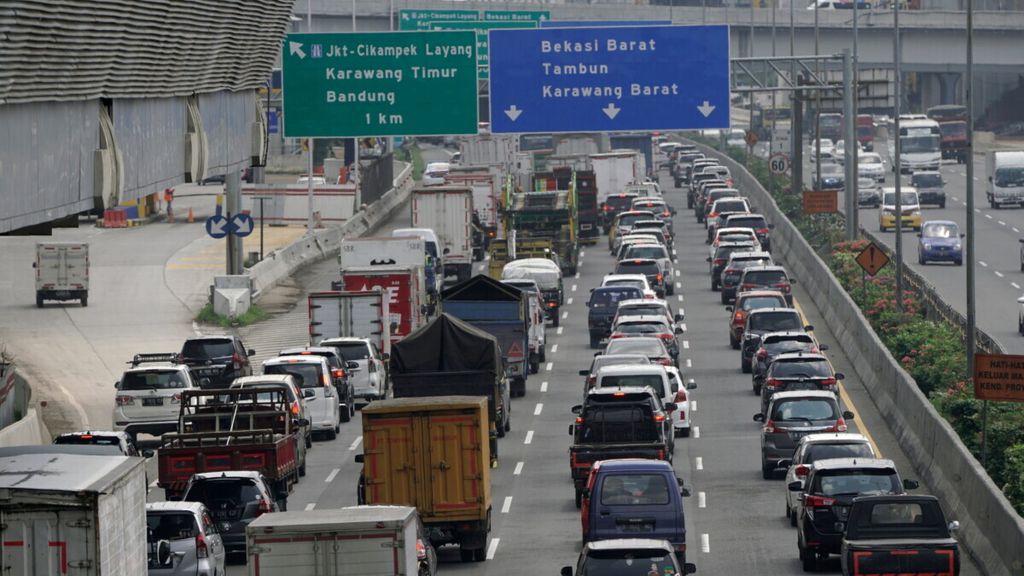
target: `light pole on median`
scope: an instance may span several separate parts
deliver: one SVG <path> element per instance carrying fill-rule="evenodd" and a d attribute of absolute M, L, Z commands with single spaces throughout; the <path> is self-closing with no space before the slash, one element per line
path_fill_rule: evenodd
<path fill-rule="evenodd" d="M 853 73 L 852 84 L 853 111 L 854 117 L 850 119 L 854 124 L 855 140 L 853 147 L 845 146 L 844 150 L 850 150 L 847 161 L 852 162 L 854 167 L 853 173 L 854 195 L 858 194 L 856 184 L 859 173 L 859 139 L 857 117 L 859 110 L 859 104 L 858 100 L 859 92 L 858 29 L 858 5 L 861 0 L 853 0 L 853 7 L 854 16 L 853 21 L 853 35 L 852 58 Z M 856 198 L 850 203 L 853 209 L 847 216 L 850 220 L 850 227 L 856 236 L 859 226 L 858 202 Z M 848 195 L 851 186 L 848 182 L 846 188 Z"/>
<path fill-rule="evenodd" d="M 901 158 L 900 122 L 901 100 L 901 37 L 899 27 L 899 0 L 893 0 L 894 29 L 894 64 L 895 68 L 894 87 L 894 132 L 890 137 L 894 138 L 894 153 L 893 164 L 895 179 L 895 213 L 894 217 L 895 231 L 895 250 L 896 260 L 895 267 L 896 309 L 898 313 L 903 313 L 903 260 L 902 237 Z"/>
<path fill-rule="evenodd" d="M 967 334 L 966 339 L 967 365 L 967 376 L 973 380 L 976 348 L 975 242 L 974 177 L 974 125 L 973 54 L 973 0 L 967 0 L 966 76 L 964 80 L 967 117 L 966 206 L 966 245 L 967 253 L 966 290 L 967 294 L 966 305 Z M 987 463 L 987 435 L 988 403 L 986 399 L 983 403 L 982 416 L 981 461 L 983 468 Z"/>

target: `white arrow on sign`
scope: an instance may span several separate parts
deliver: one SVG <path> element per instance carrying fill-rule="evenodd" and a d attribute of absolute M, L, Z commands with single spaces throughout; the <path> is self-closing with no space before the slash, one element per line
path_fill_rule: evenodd
<path fill-rule="evenodd" d="M 521 115 L 523 111 L 518 109 L 515 105 L 511 105 L 509 109 L 505 110 L 504 112 L 511 121 L 515 122 L 520 115 Z"/>
<path fill-rule="evenodd" d="M 714 111 L 716 107 L 712 105 L 706 100 L 705 100 L 702 105 L 697 107 L 698 109 L 703 115 L 706 118 Z"/>
<path fill-rule="evenodd" d="M 621 109 L 617 108 L 614 103 L 611 103 L 601 110 L 608 116 L 609 119 L 614 119 L 621 110 Z"/>
<path fill-rule="evenodd" d="M 240 236 L 244 236 L 248 234 L 252 231 L 253 221 L 249 218 L 236 218 L 235 230 L 235 234 Z"/>
<path fill-rule="evenodd" d="M 211 233 L 221 235 L 225 234 L 224 228 L 228 223 L 228 219 L 221 217 L 216 218 L 211 218 L 212 221 L 209 224 Z"/>
<path fill-rule="evenodd" d="M 289 42 L 289 48 L 291 56 L 298 55 L 300 59 L 305 59 L 305 54 L 302 48 L 302 43 L 296 42 Z"/>

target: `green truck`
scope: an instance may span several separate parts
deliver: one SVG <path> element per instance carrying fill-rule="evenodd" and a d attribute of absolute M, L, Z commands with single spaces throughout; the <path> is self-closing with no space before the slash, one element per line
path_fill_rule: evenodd
<path fill-rule="evenodd" d="M 505 221 L 506 231 L 505 238 L 515 238 L 515 258 L 537 257 L 557 260 L 564 275 L 573 275 L 577 272 L 579 249 L 579 228 L 578 201 L 575 186 L 575 179 L 571 180 L 567 190 L 548 189 L 549 178 L 535 178 L 535 187 L 540 190 L 527 192 L 507 189 L 507 211 Z"/>

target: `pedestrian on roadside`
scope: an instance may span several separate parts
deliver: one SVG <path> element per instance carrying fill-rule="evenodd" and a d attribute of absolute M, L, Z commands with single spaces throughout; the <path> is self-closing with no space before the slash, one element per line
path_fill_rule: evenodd
<path fill-rule="evenodd" d="M 167 217 L 169 223 L 174 223 L 174 217 L 172 205 L 174 189 L 172 188 L 166 188 L 164 192 L 164 200 L 167 205 Z"/>

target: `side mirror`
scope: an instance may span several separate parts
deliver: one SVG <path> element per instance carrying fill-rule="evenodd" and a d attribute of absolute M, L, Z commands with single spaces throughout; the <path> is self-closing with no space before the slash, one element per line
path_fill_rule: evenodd
<path fill-rule="evenodd" d="M 302 391 L 302 395 L 303 399 L 312 399 L 316 398 L 316 393 L 314 389 L 303 389 Z"/>
<path fill-rule="evenodd" d="M 787 469 L 792 466 L 792 459 L 779 459 L 776 463 L 776 468 L 785 468 Z"/>
<path fill-rule="evenodd" d="M 814 331 L 814 329 L 813 325 L 805 325 L 804 328 L 805 331 L 809 332 Z"/>
<path fill-rule="evenodd" d="M 354 456 L 354 460 L 356 463 L 363 464 L 365 459 L 363 454 L 358 454 Z"/>
<path fill-rule="evenodd" d="M 119 381 L 115 381 L 115 385 L 114 383 L 115 389 L 118 389 L 120 384 L 120 382 Z M 1024 297 L 1023 297 L 1017 301 L 1024 300 Z"/>
<path fill-rule="evenodd" d="M 731 305 L 727 306 L 725 308 L 726 311 L 731 313 L 734 312 L 734 307 Z"/>
<path fill-rule="evenodd" d="M 346 369 L 354 371 L 360 369 L 358 362 L 352 361 L 347 361 L 346 364 Z"/>
<path fill-rule="evenodd" d="M 954 520 L 947 525 L 947 529 L 951 532 L 954 533 L 959 531 L 960 529 L 960 524 L 958 521 Z"/>
<path fill-rule="evenodd" d="M 838 380 L 844 380 L 846 377 L 844 373 L 840 372 L 835 372 L 834 377 Z"/>
<path fill-rule="evenodd" d="M 697 571 L 696 565 L 692 563 L 684 563 L 683 573 L 684 575 L 695 574 Z"/>
<path fill-rule="evenodd" d="M 381 356 L 382 360 L 389 360 L 390 358 L 390 353 L 382 353 Z"/>
<path fill-rule="evenodd" d="M 306 427 L 310 425 L 310 421 L 305 418 L 294 418 L 291 422 L 293 428 Z"/>
<path fill-rule="evenodd" d="M 684 487 L 680 489 L 680 493 L 682 497 L 690 497 L 691 493 L 689 489 Z"/>
<path fill-rule="evenodd" d="M 685 320 L 685 316 L 684 313 L 679 312 L 681 313 L 676 313 L 674 318 L 676 322 L 681 322 Z"/>
<path fill-rule="evenodd" d="M 788 490 L 795 492 L 803 490 L 803 482 L 799 480 L 790 482 L 787 486 Z"/>
<path fill-rule="evenodd" d="M 707 262 L 711 262 L 712 260 L 712 258 L 710 257 L 708 257 L 704 260 Z"/>
<path fill-rule="evenodd" d="M 789 278 L 790 284 L 794 284 L 794 285 L 798 283 L 798 280 L 795 278 Z"/>
<path fill-rule="evenodd" d="M 753 417 L 753 421 L 758 422 L 764 422 L 765 419 L 763 414 L 759 413 L 756 413 Z"/>
<path fill-rule="evenodd" d="M 586 369 L 582 369 L 584 370 L 579 370 L 578 373 L 581 376 L 589 377 L 590 371 Z"/>
<path fill-rule="evenodd" d="M 575 405 L 571 408 L 571 412 L 575 415 L 580 415 L 582 412 L 583 405 Z"/>
<path fill-rule="evenodd" d="M 819 345 L 819 351 L 824 352 L 824 351 L 828 351 L 830 347 L 827 345 Z"/>
<path fill-rule="evenodd" d="M 919 482 L 915 480 L 905 479 L 902 482 L 903 488 L 906 490 L 915 490 L 919 488 Z"/>
<path fill-rule="evenodd" d="M 690 378 L 687 382 L 686 387 L 687 390 L 693 390 L 697 388 L 697 384 L 696 384 L 694 379 Z"/>
<path fill-rule="evenodd" d="M 684 334 L 685 331 L 684 331 L 682 327 L 677 325 L 674 329 L 674 334 L 679 335 Z"/>
<path fill-rule="evenodd" d="M 251 357 L 255 355 L 256 353 L 257 352 L 253 349 L 248 349 L 247 352 L 247 356 Z"/>
<path fill-rule="evenodd" d="M 570 566 L 564 566 L 566 567 L 562 567 L 560 572 L 560 576 L 573 576 L 573 568 Z"/>
<path fill-rule="evenodd" d="M 141 452 L 143 458 L 150 458 L 154 456 L 155 454 L 154 450 L 150 449 L 146 449 Z"/>
<path fill-rule="evenodd" d="M 855 417 L 854 413 L 850 411 L 844 411 L 842 414 L 844 419 L 849 420 L 854 419 Z"/>
<path fill-rule="evenodd" d="M 915 235 L 919 238 L 922 238 L 922 234 L 919 232 Z"/>
<path fill-rule="evenodd" d="M 669 403 L 665 403 L 664 406 L 665 410 L 669 412 L 672 412 L 678 409 L 678 407 L 676 403 L 670 402 Z"/>
<path fill-rule="evenodd" d="M 837 532 L 841 533 L 845 532 L 846 523 L 842 522 L 838 522 L 834 523 L 834 531 Z"/>

